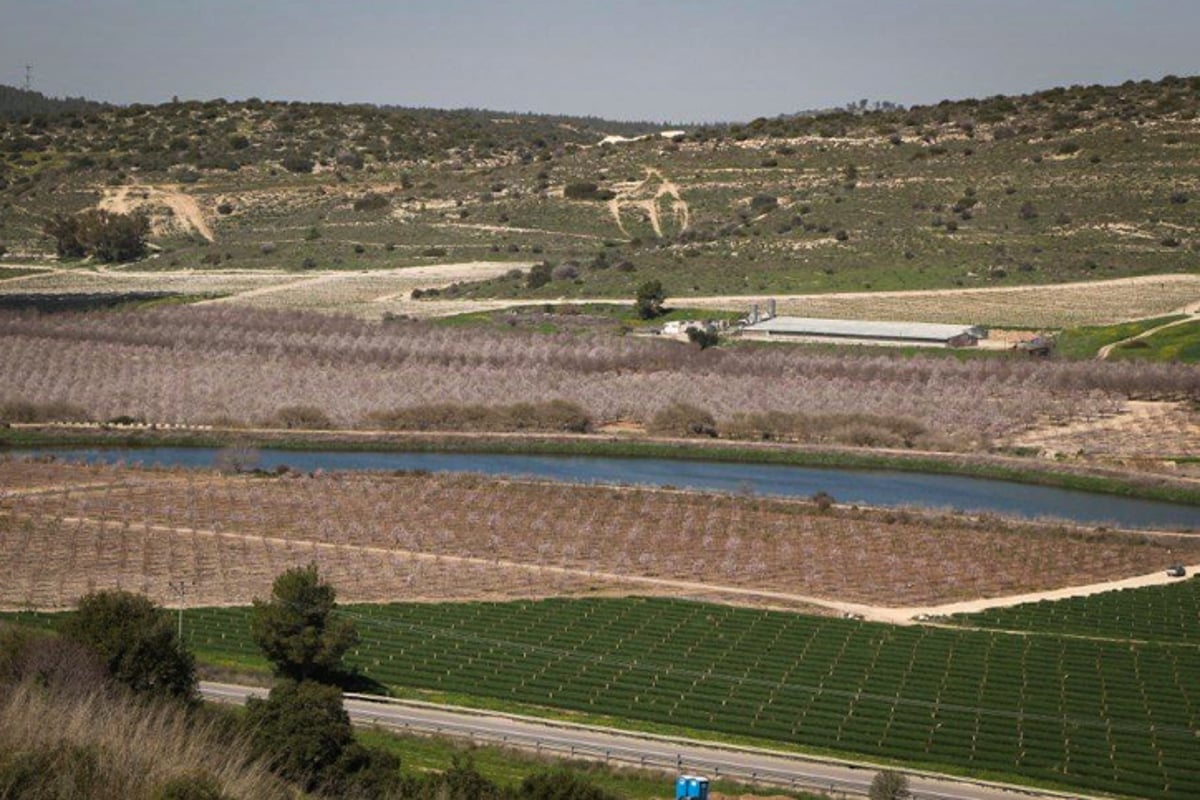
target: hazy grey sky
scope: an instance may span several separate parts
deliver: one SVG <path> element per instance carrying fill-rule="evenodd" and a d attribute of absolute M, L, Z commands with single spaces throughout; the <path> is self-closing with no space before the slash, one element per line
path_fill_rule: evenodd
<path fill-rule="evenodd" d="M 674 121 L 742 120 L 867 98 L 912 103 L 1030 91 L 1055 86 L 1200 73 L 1200 0 L 492 0 L 343 0 L 0 0 L 0 83 L 21 85 L 26 62 L 34 65 L 34 88 L 53 95 L 80 95 L 117 102 L 163 102 L 174 96 L 354 101 L 451 108 L 464 106 Z"/>

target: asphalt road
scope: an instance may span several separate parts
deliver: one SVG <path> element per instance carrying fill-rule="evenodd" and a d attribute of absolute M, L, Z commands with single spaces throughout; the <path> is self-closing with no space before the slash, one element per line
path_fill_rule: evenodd
<path fill-rule="evenodd" d="M 452 736 L 522 748 L 564 757 L 585 758 L 666 771 L 673 774 L 696 774 L 824 792 L 837 796 L 865 796 L 877 768 L 746 748 L 731 747 L 588 726 L 415 702 L 369 699 L 361 695 L 347 695 L 344 707 L 355 724 L 374 725 L 407 732 Z M 909 773 L 912 797 L 931 800 L 1018 800 L 1023 797 L 1080 797 L 935 776 Z M 203 682 L 200 690 L 207 699 L 241 704 L 249 696 L 265 696 L 263 688 Z"/>

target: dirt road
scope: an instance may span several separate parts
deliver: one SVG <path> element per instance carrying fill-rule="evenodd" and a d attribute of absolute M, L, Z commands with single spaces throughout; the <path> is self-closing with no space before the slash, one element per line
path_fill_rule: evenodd
<path fill-rule="evenodd" d="M 1096 359 L 1103 360 L 1108 358 L 1114 348 L 1120 347 L 1137 340 L 1147 338 L 1172 327 L 1193 322 L 1200 318 L 1200 301 L 1188 305 L 1179 310 L 1179 313 L 1186 314 L 1186 317 L 1152 328 L 1134 336 L 1101 347 L 1097 353 Z"/>

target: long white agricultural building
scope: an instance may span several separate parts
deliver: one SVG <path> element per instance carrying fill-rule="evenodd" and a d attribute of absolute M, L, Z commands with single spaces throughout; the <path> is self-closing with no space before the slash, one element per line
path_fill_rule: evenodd
<path fill-rule="evenodd" d="M 778 316 L 745 326 L 742 333 L 755 338 L 782 339 L 805 341 L 827 341 L 843 343 L 961 347 L 974 346 L 988 335 L 986 330 L 978 326 L 892 321 L 875 321 L 828 319 Z"/>

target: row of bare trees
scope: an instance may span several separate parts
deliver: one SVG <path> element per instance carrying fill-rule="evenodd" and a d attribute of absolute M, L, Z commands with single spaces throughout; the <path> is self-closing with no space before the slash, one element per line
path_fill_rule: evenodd
<path fill-rule="evenodd" d="M 337 426 L 369 425 L 372 415 L 428 404 L 496 405 L 562 399 L 576 404 L 598 421 L 627 418 L 645 422 L 673 402 L 689 402 L 726 421 L 738 413 L 777 411 L 810 414 L 860 414 L 911 420 L 949 439 L 975 445 L 1042 421 L 1108 413 L 1129 397 L 1200 397 L 1200 373 L 1191 366 L 1174 364 L 1027 361 L 813 353 L 782 348 L 755 352 L 698 350 L 670 343 L 600 336 L 576 337 L 442 328 L 419 323 L 379 325 L 346 318 L 216 307 L 159 309 L 132 315 L 60 315 L 0 314 L 0 403 L 67 403 L 100 420 L 124 416 L 162 423 L 260 422 L 275 417 L 281 408 L 301 406 L 318 409 Z"/>
<path fill-rule="evenodd" d="M 629 489 L 529 484 L 448 475 L 339 475 L 252 480 L 204 474 L 127 470 L 133 481 L 66 493 L 16 494 L 0 503 L 0 578 L 16 595 L 0 599 L 20 602 L 24 595 L 69 597 L 89 579 L 121 577 L 126 588 L 165 593 L 166 579 L 195 578 L 212 603 L 243 601 L 284 567 L 313 560 L 338 576 L 349 597 L 497 595 L 509 590 L 528 595 L 613 581 L 603 575 L 679 580 L 888 603 L 920 603 L 1043 588 L 1061 581 L 1062 570 L 1092 580 L 1147 571 L 1169 556 L 1161 548 L 1131 536 L 1110 535 L 1101 545 L 1085 536 L 1023 524 L 909 512 L 866 512 L 747 497 L 718 497 Z M 62 466 L 58 481 L 68 485 L 76 467 Z M 20 466 L 0 463 L 0 478 Z M 877 577 L 863 583 L 864 570 Z"/>

